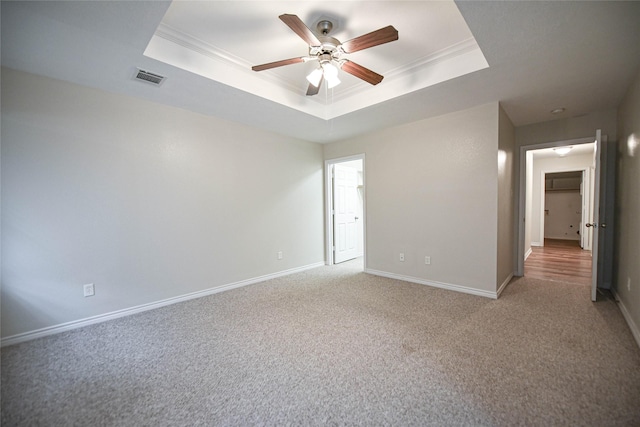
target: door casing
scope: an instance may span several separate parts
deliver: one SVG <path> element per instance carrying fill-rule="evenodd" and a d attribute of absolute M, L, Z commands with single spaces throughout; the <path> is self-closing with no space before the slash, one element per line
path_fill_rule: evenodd
<path fill-rule="evenodd" d="M 519 200 L 516 206 L 517 210 L 516 217 L 518 220 L 515 225 L 517 238 L 516 247 L 516 257 L 515 276 L 524 276 L 524 262 L 525 252 L 524 248 L 525 234 L 525 213 L 526 179 L 526 153 L 531 150 L 535 150 L 549 148 L 571 145 L 575 145 L 594 142 L 595 137 L 586 137 L 577 139 L 549 142 L 524 146 L 520 147 L 519 175 Z"/>
<path fill-rule="evenodd" d="M 366 268 L 367 264 L 366 225 L 366 194 L 367 190 L 366 179 L 366 168 L 365 153 L 355 155 L 332 159 L 325 160 L 325 252 L 325 265 L 334 265 L 334 255 L 333 248 L 334 244 L 333 233 L 333 194 L 332 175 L 331 171 L 334 164 L 358 160 L 362 160 L 363 188 L 363 251 L 364 267 Z"/>

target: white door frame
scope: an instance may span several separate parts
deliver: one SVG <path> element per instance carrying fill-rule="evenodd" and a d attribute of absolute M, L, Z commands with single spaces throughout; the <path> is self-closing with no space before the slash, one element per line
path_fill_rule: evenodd
<path fill-rule="evenodd" d="M 519 173 L 519 202 L 517 206 L 518 210 L 517 217 L 518 218 L 517 225 L 516 267 L 515 276 L 524 276 L 524 262 L 525 252 L 524 248 L 525 232 L 525 225 L 526 181 L 526 153 L 531 150 L 535 150 L 549 148 L 571 145 L 576 145 L 594 142 L 594 137 L 585 137 L 576 139 L 560 141 L 555 141 L 537 144 L 522 146 L 520 148 Z"/>
<path fill-rule="evenodd" d="M 325 265 L 334 265 L 334 253 L 333 249 L 334 245 L 333 236 L 333 194 L 332 175 L 331 171 L 334 164 L 347 162 L 357 160 L 362 160 L 363 190 L 363 251 L 364 267 L 366 268 L 366 215 L 366 174 L 365 153 L 356 155 L 325 160 L 325 251 Z"/>
<path fill-rule="evenodd" d="M 592 183 L 592 171 L 593 167 L 585 168 L 583 172 L 581 189 L 582 193 L 582 206 L 581 235 L 581 245 L 582 249 L 592 251 L 592 228 L 586 226 L 586 224 L 592 222 L 593 206 L 593 193 L 594 191 Z"/>

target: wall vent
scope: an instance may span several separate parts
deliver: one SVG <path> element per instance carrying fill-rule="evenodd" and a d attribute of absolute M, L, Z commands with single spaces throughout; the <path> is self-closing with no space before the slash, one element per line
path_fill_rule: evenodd
<path fill-rule="evenodd" d="M 151 72 L 140 69 L 138 69 L 135 75 L 135 79 L 146 82 L 152 84 L 156 86 L 160 86 L 164 81 L 166 77 Z"/>

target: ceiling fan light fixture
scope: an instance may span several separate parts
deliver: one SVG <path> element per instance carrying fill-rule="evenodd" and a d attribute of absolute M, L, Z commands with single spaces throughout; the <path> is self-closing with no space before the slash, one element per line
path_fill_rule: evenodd
<path fill-rule="evenodd" d="M 391 25 L 352 39 L 344 43 L 328 35 L 333 27 L 332 21 L 322 20 L 317 25 L 318 35 L 314 34 L 297 15 L 289 14 L 283 14 L 278 17 L 283 22 L 304 41 L 308 44 L 309 52 L 308 56 L 298 57 L 252 66 L 252 71 L 261 71 L 292 64 L 317 60 L 320 66 L 308 75 L 307 79 L 310 83 L 306 93 L 307 96 L 317 95 L 323 80 L 327 81 L 328 88 L 332 88 L 342 83 L 338 77 L 338 68 L 372 85 L 376 85 L 382 81 L 383 76 L 342 57 L 345 54 L 349 54 L 393 41 L 398 40 L 398 31 Z"/>
<path fill-rule="evenodd" d="M 337 67 L 330 62 L 323 62 L 321 65 L 324 72 L 324 75 L 326 79 L 328 79 L 337 78 L 338 74 L 338 70 Z"/>
<path fill-rule="evenodd" d="M 311 84 L 315 87 L 318 87 L 322 78 L 323 74 L 323 70 L 322 68 L 318 68 L 314 70 L 306 77 L 310 84 Z"/>
<path fill-rule="evenodd" d="M 341 82 L 338 77 L 338 69 L 331 61 L 326 61 L 321 64 L 324 75 L 324 77 L 327 82 L 328 88 L 330 89 L 340 84 Z"/>

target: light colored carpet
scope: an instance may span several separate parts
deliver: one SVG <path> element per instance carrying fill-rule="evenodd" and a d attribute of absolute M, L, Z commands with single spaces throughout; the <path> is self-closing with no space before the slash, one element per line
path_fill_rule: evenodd
<path fill-rule="evenodd" d="M 524 278 L 514 279 L 498 301 L 367 275 L 357 261 L 333 267 L 325 267 L 2 349 L 1 384 L 2 425 L 13 426 L 63 426 L 298 425 L 475 425 L 500 426 L 525 425 L 640 425 L 640 352 L 614 301 L 589 302 L 589 287 Z"/>

